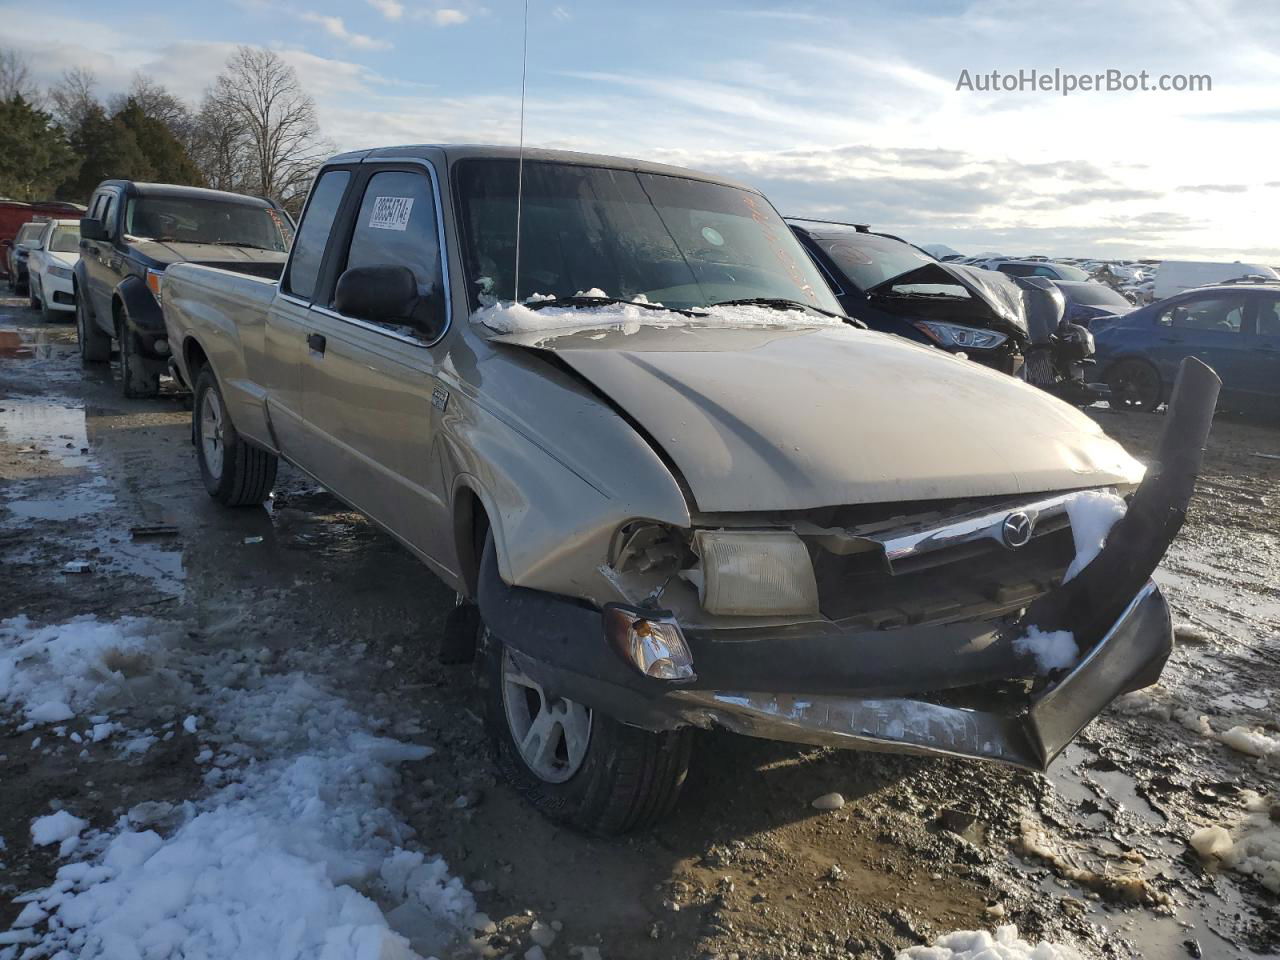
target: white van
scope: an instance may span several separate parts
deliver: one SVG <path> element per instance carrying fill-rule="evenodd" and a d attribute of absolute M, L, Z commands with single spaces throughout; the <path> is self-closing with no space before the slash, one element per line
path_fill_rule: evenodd
<path fill-rule="evenodd" d="M 1156 273 L 1153 297 L 1157 300 L 1166 298 L 1184 290 L 1218 283 L 1247 276 L 1257 276 L 1280 280 L 1280 273 L 1271 267 L 1258 264 L 1234 262 L 1186 261 L 1165 260 L 1160 264 Z"/>

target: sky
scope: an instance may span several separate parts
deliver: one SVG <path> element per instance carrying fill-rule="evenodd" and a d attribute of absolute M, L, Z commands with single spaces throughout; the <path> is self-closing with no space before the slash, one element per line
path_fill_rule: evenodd
<path fill-rule="evenodd" d="M 525 143 L 665 161 L 732 177 L 762 189 L 783 214 L 864 222 L 923 244 L 942 243 L 964 253 L 1221 259 L 1280 264 L 1280 20 L 1236 0 L 1029 2 L 1023 0 L 848 2 L 529 0 Z M 124 89 L 139 70 L 195 103 L 238 43 L 267 46 L 289 60 L 316 101 L 323 134 L 339 149 L 426 142 L 517 142 L 519 131 L 524 0 L 170 0 L 114 0 L 109 4 L 45 0 L 38 6 L 0 1 L 0 45 L 26 54 L 39 81 L 52 82 L 69 66 L 94 70 L 104 95 Z M 1211 91 L 1083 92 L 957 90 L 960 77 L 1034 70 L 1091 74 L 1106 72 L 1209 75 Z"/>

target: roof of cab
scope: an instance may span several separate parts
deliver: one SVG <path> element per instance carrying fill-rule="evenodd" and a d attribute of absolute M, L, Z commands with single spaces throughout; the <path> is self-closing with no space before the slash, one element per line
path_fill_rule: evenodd
<path fill-rule="evenodd" d="M 665 164 L 620 157 L 541 148 L 525 148 L 522 153 L 526 162 L 550 162 L 628 170 L 636 172 L 687 178 L 758 192 L 754 188 L 721 176 Z M 432 159 L 443 153 L 450 164 L 468 158 L 506 159 L 515 160 L 521 157 L 520 147 L 476 144 L 417 144 L 353 151 L 335 156 L 326 161 L 326 165 L 341 163 L 383 161 L 399 158 Z"/>
<path fill-rule="evenodd" d="M 226 191 L 192 186 L 113 179 L 104 181 L 100 186 L 111 186 L 124 188 L 138 196 L 179 196 L 227 202 L 234 202 L 266 207 L 271 206 L 271 202 L 264 198 Z"/>

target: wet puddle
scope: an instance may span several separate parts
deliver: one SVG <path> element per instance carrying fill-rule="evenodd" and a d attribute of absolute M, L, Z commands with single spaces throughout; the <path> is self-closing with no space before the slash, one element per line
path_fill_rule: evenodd
<path fill-rule="evenodd" d="M 82 407 L 60 403 L 45 397 L 14 396 L 0 399 L 0 438 L 19 445 L 21 452 L 46 450 L 48 456 L 67 467 L 86 466 L 90 460 L 85 411 Z"/>

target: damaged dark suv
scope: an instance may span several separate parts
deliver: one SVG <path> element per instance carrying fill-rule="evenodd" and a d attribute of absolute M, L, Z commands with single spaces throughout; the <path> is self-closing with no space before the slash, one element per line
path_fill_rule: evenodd
<path fill-rule="evenodd" d="M 1014 376 L 1021 369 L 1028 341 L 1028 331 L 1020 289 L 1002 274 L 940 261 L 897 237 L 871 231 L 867 226 L 794 218 L 786 222 L 822 271 L 846 313 L 877 330 L 967 356 L 976 362 Z"/>

